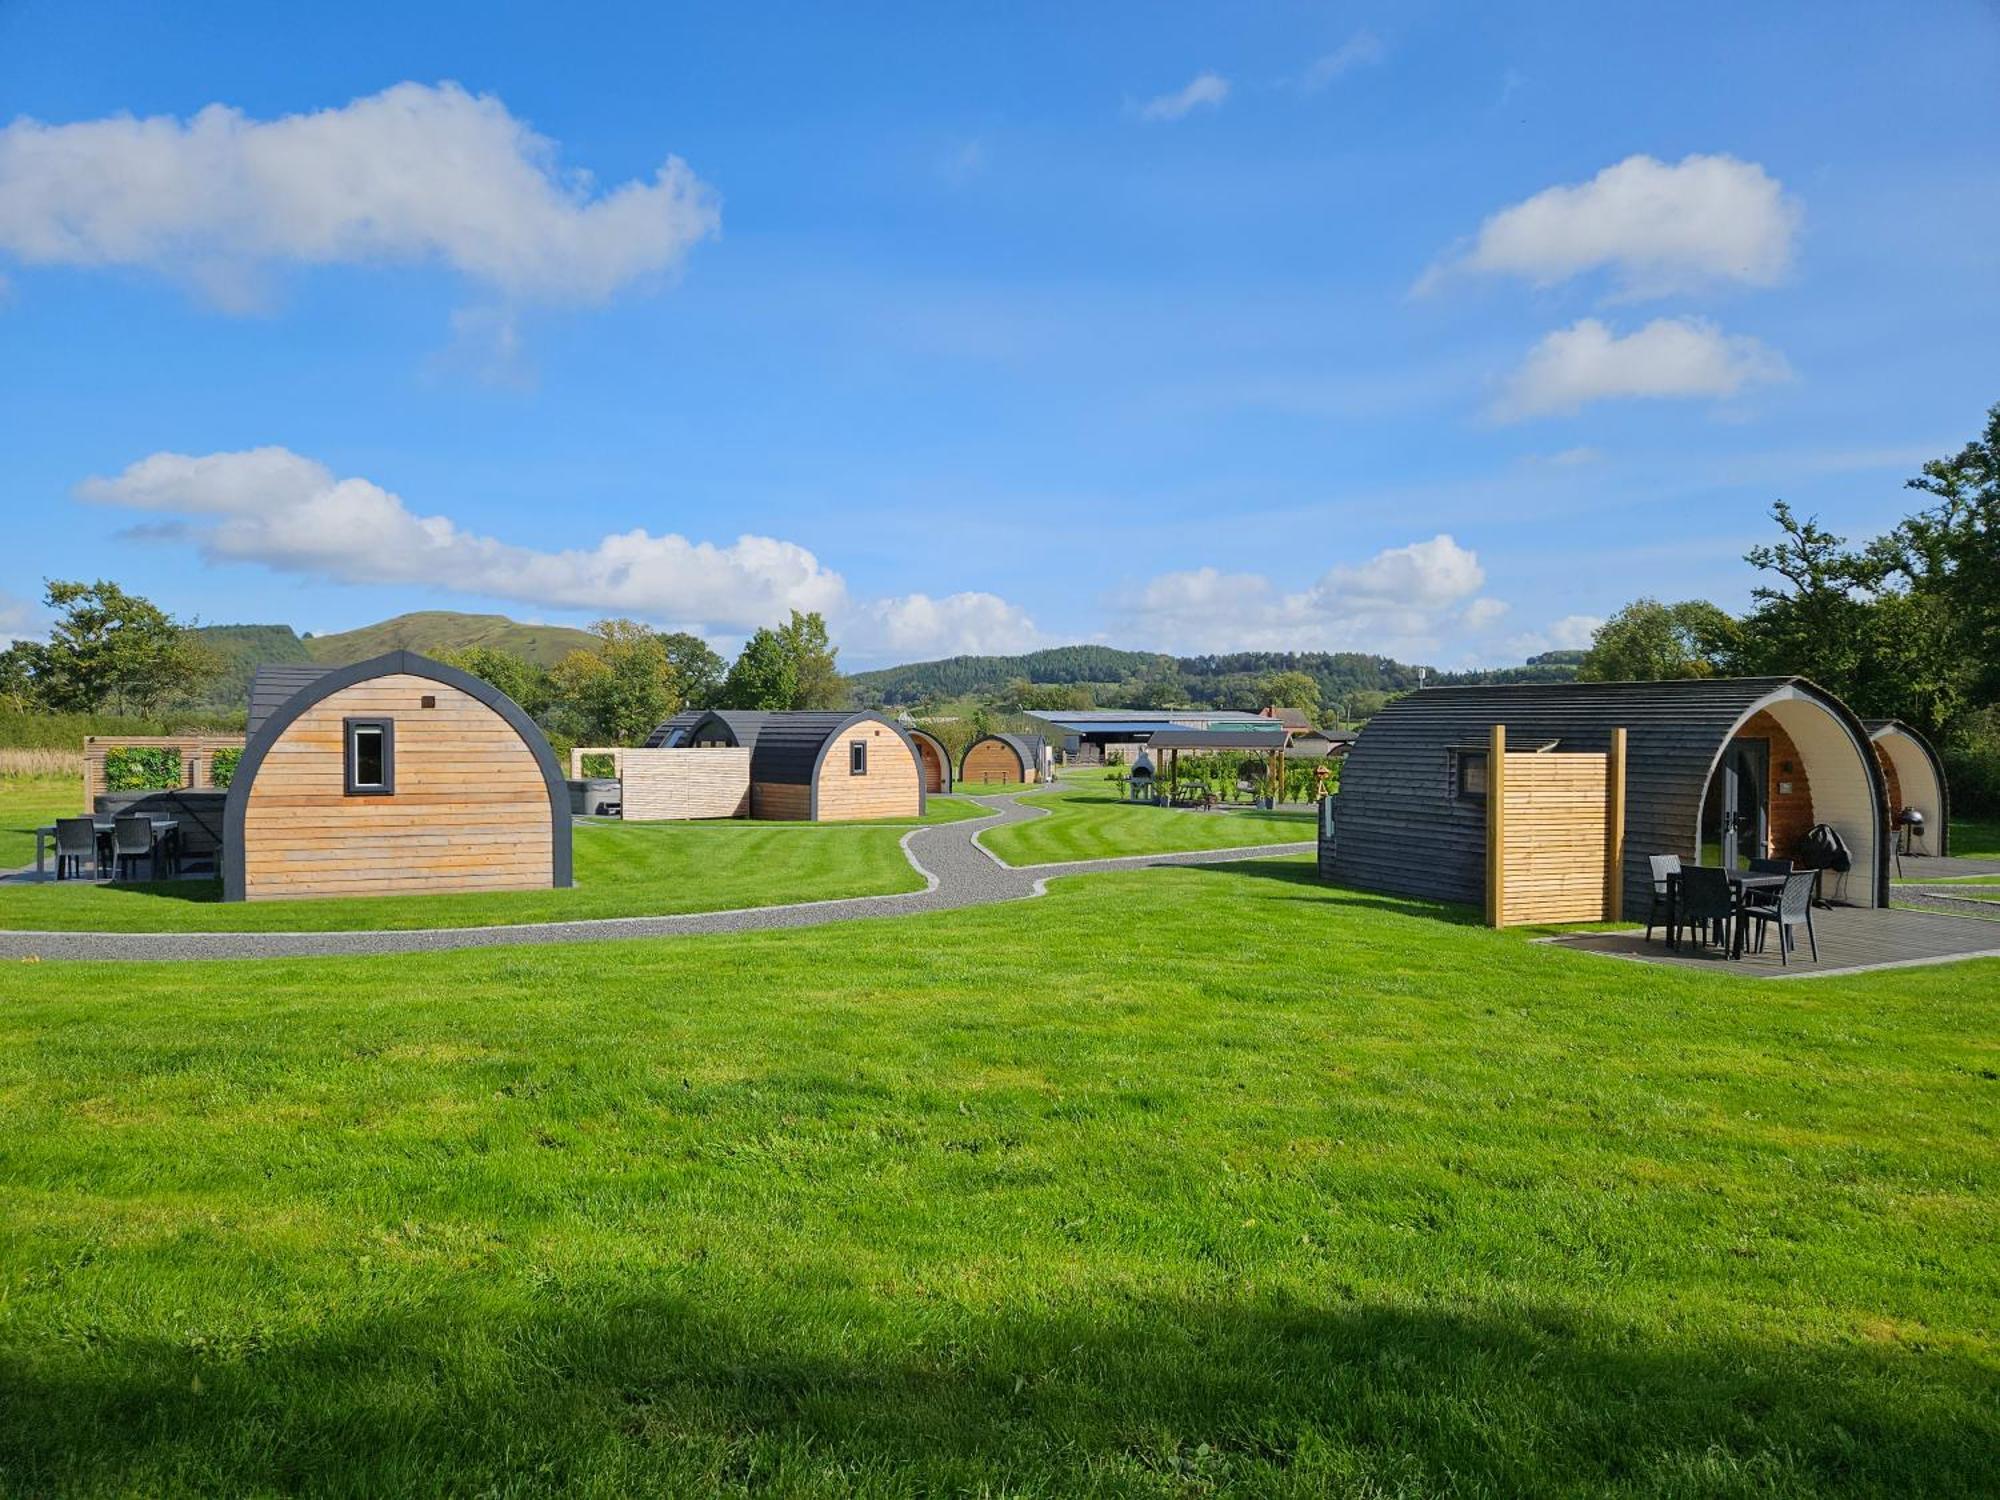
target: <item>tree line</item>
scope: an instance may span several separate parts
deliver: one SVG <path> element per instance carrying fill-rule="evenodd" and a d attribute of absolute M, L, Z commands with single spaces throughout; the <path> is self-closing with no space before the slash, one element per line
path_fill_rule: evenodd
<path fill-rule="evenodd" d="M 1707 600 L 1636 599 L 1596 632 L 1579 674 L 1587 681 L 1652 680 L 1714 676 L 1803 675 L 1831 690 L 1866 718 L 1901 718 L 1933 740 L 1946 756 L 1955 805 L 1969 812 L 2000 812 L 2000 405 L 1993 406 L 1981 433 L 1954 455 L 1929 462 L 1905 487 L 1927 499 L 1888 532 L 1858 544 L 1831 532 L 1781 499 L 1771 509 L 1777 537 L 1744 555 L 1761 576 L 1748 611 L 1738 617 Z"/>

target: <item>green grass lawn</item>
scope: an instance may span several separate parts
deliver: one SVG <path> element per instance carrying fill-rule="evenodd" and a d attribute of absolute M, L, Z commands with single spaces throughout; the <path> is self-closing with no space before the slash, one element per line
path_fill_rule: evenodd
<path fill-rule="evenodd" d="M 35 852 L 34 828 L 52 824 L 57 818 L 79 814 L 82 790 L 80 777 L 0 776 L 0 872 L 32 865 Z"/>
<path fill-rule="evenodd" d="M 1059 880 L 1042 903 L 731 938 L 331 961 L 15 968 L 0 1017 L 0 1492 L 23 1494 L 1525 1495 L 1987 1495 L 2000 1440 L 2000 1252 L 1995 1239 L 1998 963 L 1781 984 L 1600 960 L 1462 924 L 1462 914 L 1322 887 L 1299 860 Z"/>
<path fill-rule="evenodd" d="M 912 824 L 781 824 L 729 821 L 697 823 L 579 823 L 574 830 L 574 889 L 561 890 L 222 903 L 217 880 L 102 886 L 79 882 L 0 886 L 0 928 L 18 930 L 225 931 L 308 931 L 465 926 L 707 911 L 909 891 L 924 887 L 899 845 Z"/>
<path fill-rule="evenodd" d="M 1245 810 L 1211 813 L 1125 802 L 1103 776 L 1072 773 L 1055 791 L 1023 798 L 1028 805 L 1047 808 L 1051 816 L 991 830 L 979 836 L 982 843 L 1002 860 L 1018 865 L 1314 840 L 1318 821 L 1312 813 Z"/>
<path fill-rule="evenodd" d="M 2000 820 L 1984 819 L 1953 819 L 1951 825 L 1951 854 L 1957 857 L 1993 859 L 2000 859 Z"/>

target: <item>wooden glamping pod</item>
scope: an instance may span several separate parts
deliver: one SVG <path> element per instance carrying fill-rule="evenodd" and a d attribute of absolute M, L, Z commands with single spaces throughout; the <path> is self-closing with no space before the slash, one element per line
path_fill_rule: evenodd
<path fill-rule="evenodd" d="M 1914 810 L 1922 819 L 1921 832 L 1912 839 L 1912 850 L 1939 856 L 1949 855 L 1949 790 L 1942 760 L 1925 737 L 1899 720 L 1866 720 L 1885 780 L 1889 821 L 1899 834 L 1909 821 L 1905 812 Z"/>
<path fill-rule="evenodd" d="M 916 749 L 902 729 L 870 712 L 829 711 L 776 712 L 753 715 L 754 724 L 738 723 L 736 733 L 752 736 L 750 816 L 758 819 L 829 821 L 921 817 L 926 798 Z"/>
<path fill-rule="evenodd" d="M 1345 761 L 1339 793 L 1323 807 L 1318 865 L 1324 877 L 1357 887 L 1465 903 L 1495 903 L 1489 868 L 1489 787 L 1502 787 L 1499 826 L 1510 833 L 1500 874 L 1528 867 L 1524 886 L 1567 884 L 1570 897 L 1589 893 L 1591 857 L 1604 861 L 1600 916 L 1645 912 L 1651 888 L 1649 856 L 1673 854 L 1690 863 L 1798 856 L 1801 837 L 1818 823 L 1832 826 L 1851 852 L 1851 869 L 1824 878 L 1828 896 L 1856 905 L 1887 906 L 1889 846 L 1886 788 L 1867 728 L 1838 698 L 1802 677 L 1430 688 L 1394 701 L 1367 724 Z M 1495 728 L 1504 730 L 1504 764 L 1491 765 Z"/>
<path fill-rule="evenodd" d="M 905 730 L 917 753 L 924 789 L 927 794 L 950 793 L 953 789 L 954 776 L 951 756 L 942 742 L 935 736 L 926 731 L 912 727 Z"/>
<path fill-rule="evenodd" d="M 1041 779 L 1043 740 L 1039 735 L 992 734 L 971 742 L 961 760 L 959 781 L 965 785 L 1033 783 Z"/>
<path fill-rule="evenodd" d="M 397 651 L 344 668 L 261 668 L 252 682 L 246 746 L 226 796 L 222 864 L 225 900 L 568 887 L 572 882 L 569 792 L 544 734 L 517 704 L 483 680 L 412 652 Z"/>

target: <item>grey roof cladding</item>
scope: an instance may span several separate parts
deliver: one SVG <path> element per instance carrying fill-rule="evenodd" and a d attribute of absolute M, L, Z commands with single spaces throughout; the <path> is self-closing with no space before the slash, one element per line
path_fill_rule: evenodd
<path fill-rule="evenodd" d="M 871 711 L 830 710 L 826 711 L 803 710 L 764 715 L 752 751 L 751 776 L 754 783 L 811 784 L 828 742 L 855 724 L 880 720 L 881 716 Z"/>
<path fill-rule="evenodd" d="M 1737 724 L 1764 700 L 1793 687 L 1821 702 L 1865 741 L 1867 732 L 1837 698 L 1803 678 L 1780 676 L 1639 683 L 1543 684 L 1428 688 L 1393 701 L 1369 721 L 1346 758 L 1335 803 L 1332 848 L 1321 850 L 1321 874 L 1366 888 L 1475 904 L 1484 898 L 1485 807 L 1450 795 L 1450 751 L 1484 746 L 1498 723 L 1524 748 L 1557 741 L 1562 751 L 1606 751 L 1614 728 L 1627 729 L 1625 899 L 1627 912 L 1644 912 L 1652 883 L 1647 855 L 1686 851 L 1694 840 L 1711 769 Z M 1878 899 L 1886 900 L 1886 867 L 1875 883 Z M 1878 840 L 1878 862 L 1886 866 L 1887 841 Z"/>
<path fill-rule="evenodd" d="M 684 731 L 681 743 L 685 745 L 710 736 L 712 732 L 719 729 L 735 747 L 754 749 L 764 725 L 769 720 L 787 715 L 779 711 L 718 710 L 704 711 L 692 729 Z"/>
<path fill-rule="evenodd" d="M 255 668 L 249 688 L 246 724 L 246 739 L 254 736 L 270 715 L 301 689 L 313 683 L 331 669 L 323 666 L 277 665 L 264 665 Z"/>
<path fill-rule="evenodd" d="M 680 747 L 689 732 L 707 715 L 708 710 L 698 709 L 685 709 L 657 725 L 644 742 L 642 748 L 652 749 Z"/>

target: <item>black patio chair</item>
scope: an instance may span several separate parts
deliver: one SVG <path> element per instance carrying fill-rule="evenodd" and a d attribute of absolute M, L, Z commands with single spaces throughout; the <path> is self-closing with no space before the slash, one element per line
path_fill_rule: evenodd
<path fill-rule="evenodd" d="M 82 866 L 88 862 L 93 878 L 102 878 L 103 870 L 98 831 L 94 820 L 89 817 L 58 818 L 55 823 L 56 877 L 59 881 L 69 877 L 82 878 Z"/>
<path fill-rule="evenodd" d="M 1749 859 L 1749 873 L 1761 875 L 1775 874 L 1790 875 L 1794 870 L 1793 862 L 1787 857 L 1754 858 Z M 1777 890 L 1747 889 L 1742 892 L 1742 904 L 1748 906 L 1776 906 L 1778 894 Z"/>
<path fill-rule="evenodd" d="M 133 864 L 141 860 L 146 862 L 148 876 L 156 875 L 154 830 L 151 820 L 144 816 L 121 816 L 114 820 L 113 854 L 113 879 L 124 877 Z"/>
<path fill-rule="evenodd" d="M 1649 856 L 1652 884 L 1646 926 L 1646 939 L 1650 942 L 1655 925 L 1667 925 L 1671 934 L 1675 906 L 1669 878 L 1681 872 L 1681 856 L 1669 854 Z"/>
<path fill-rule="evenodd" d="M 1728 949 L 1730 924 L 1738 917 L 1738 907 L 1735 892 L 1726 872 L 1720 867 L 1692 866 L 1683 868 L 1680 875 L 1678 898 L 1669 942 L 1678 947 L 1680 931 L 1684 928 L 1698 935 L 1701 942 L 1717 941 Z"/>
<path fill-rule="evenodd" d="M 1813 962 L 1818 963 L 1816 936 L 1812 922 L 1812 895 L 1817 875 L 1815 871 L 1800 871 L 1788 874 L 1775 906 L 1745 906 L 1743 913 L 1744 920 L 1757 924 L 1756 951 L 1762 953 L 1769 928 L 1774 924 L 1780 928 L 1780 965 L 1788 965 L 1788 953 L 1794 945 L 1791 929 L 1802 926 L 1806 931 Z"/>

